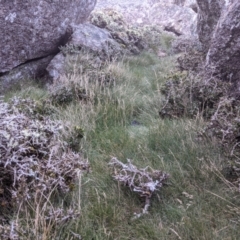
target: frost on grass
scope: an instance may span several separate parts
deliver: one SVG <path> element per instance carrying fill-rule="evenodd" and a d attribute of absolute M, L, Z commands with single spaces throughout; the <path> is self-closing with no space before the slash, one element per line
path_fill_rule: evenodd
<path fill-rule="evenodd" d="M 140 169 L 133 165 L 128 158 L 128 163 L 125 164 L 116 158 L 114 156 L 109 163 L 113 170 L 113 178 L 124 185 L 129 187 L 132 191 L 137 192 L 139 196 L 145 200 L 145 204 L 141 214 L 138 214 L 134 217 L 137 218 L 144 214 L 146 214 L 150 205 L 150 200 L 152 196 L 155 191 L 159 191 L 163 186 L 164 182 L 169 178 L 169 174 L 165 173 L 160 170 L 155 170 L 149 167 L 144 168 Z"/>
<path fill-rule="evenodd" d="M 43 202 L 49 201 L 50 197 L 56 193 L 64 194 L 70 191 L 74 187 L 76 179 L 80 171 L 87 171 L 89 167 L 88 163 L 78 154 L 69 149 L 68 144 L 62 140 L 61 136 L 62 124 L 36 112 L 36 102 L 26 99 L 13 98 L 9 104 L 0 99 L 0 193 L 0 204 L 1 208 L 0 215 L 0 222 L 7 222 L 14 214 L 22 212 L 19 206 L 23 206 L 32 201 L 41 205 L 41 199 Z M 52 210 L 47 213 L 46 220 L 50 218 Z M 61 214 L 54 214 L 59 220 Z"/>

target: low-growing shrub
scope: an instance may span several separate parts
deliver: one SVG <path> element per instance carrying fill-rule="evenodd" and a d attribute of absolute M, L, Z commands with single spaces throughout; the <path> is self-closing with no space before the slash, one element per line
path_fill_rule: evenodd
<path fill-rule="evenodd" d="M 81 83 L 74 82 L 70 80 L 69 81 L 63 78 L 64 79 L 61 79 L 57 82 L 52 84 L 49 88 L 50 92 L 50 101 L 55 105 L 66 105 L 72 102 L 76 102 L 81 100 L 85 100 L 87 99 L 87 95 L 85 89 L 79 84 Z"/>
<path fill-rule="evenodd" d="M 128 26 L 124 20 L 122 15 L 111 9 L 107 9 L 105 10 L 101 10 L 93 11 L 90 17 L 90 22 L 98 27 L 107 29 L 111 34 L 112 36 L 123 48 L 132 53 L 139 53 L 144 47 L 142 44 L 142 38 L 141 33 L 137 28 Z"/>
<path fill-rule="evenodd" d="M 224 172 L 227 178 L 236 182 L 240 184 L 240 160 L 239 162 L 240 154 L 240 101 L 232 97 L 225 96 L 221 97 L 216 105 L 214 114 L 212 114 L 211 118 L 203 132 L 203 134 L 207 136 L 212 139 L 216 139 L 221 145 L 227 157 L 228 161 L 227 165 L 224 168 Z"/>
<path fill-rule="evenodd" d="M 168 76 L 166 81 L 161 88 L 161 93 L 165 96 L 159 113 L 161 117 L 168 117 L 172 118 L 185 117 L 194 117 L 199 114 L 203 116 L 208 119 L 212 116 L 221 97 L 226 95 L 231 84 L 222 81 L 214 80 L 208 81 L 204 81 L 200 75 L 195 75 L 190 73 L 186 71 L 177 71 Z"/>
<path fill-rule="evenodd" d="M 64 125 L 60 122 L 51 120 L 49 117 L 41 114 L 35 114 L 37 110 L 36 108 L 37 104 L 33 100 L 14 98 L 8 103 L 0 100 L 0 197 L 1 212 L 0 213 L 2 220 L 7 220 L 15 214 L 21 212 L 20 206 L 23 206 L 32 201 L 41 205 L 46 199 L 50 199 L 56 194 L 64 194 L 70 191 L 74 188 L 75 182 L 79 171 L 88 171 L 89 167 L 88 162 L 86 162 L 80 154 L 72 151 L 69 147 L 67 143 L 62 140 L 61 133 Z"/>
<path fill-rule="evenodd" d="M 173 53 L 175 54 L 187 52 L 191 51 L 195 51 L 202 52 L 202 46 L 200 42 L 197 37 L 181 36 L 177 38 L 176 38 L 172 41 L 172 45 L 171 45 Z"/>
<path fill-rule="evenodd" d="M 160 90 L 165 97 L 159 112 L 160 117 L 165 118 L 175 118 L 184 117 L 193 118 L 197 116 L 202 116 L 206 122 L 206 127 L 198 134 L 205 139 L 211 139 L 217 142 L 222 149 L 225 155 L 227 160 L 224 165 L 224 174 L 230 179 L 239 182 L 240 172 L 240 163 L 239 159 L 240 155 L 240 109 L 239 107 L 240 103 L 238 99 L 231 96 L 230 91 L 232 84 L 214 78 L 207 81 L 201 75 L 194 75 L 186 71 L 181 72 L 176 72 L 173 74 L 168 76 L 168 79 Z"/>
<path fill-rule="evenodd" d="M 187 71 L 194 72 L 195 74 L 200 72 L 201 71 L 202 71 L 204 65 L 204 61 L 205 57 L 203 52 L 201 43 L 199 42 L 198 38 L 194 37 L 188 37 L 182 36 L 178 38 L 177 38 L 172 41 L 171 49 L 172 53 L 177 54 L 181 53 L 179 54 L 181 55 L 177 58 L 178 66 L 177 66 L 180 71 Z"/>
<path fill-rule="evenodd" d="M 91 23 L 101 28 L 107 29 L 111 34 L 114 39 L 125 49 L 127 53 L 132 53 L 136 54 L 140 53 L 144 49 L 152 49 L 157 51 L 160 46 L 162 47 L 164 51 L 169 49 L 173 38 L 172 34 L 163 33 L 163 29 L 156 25 L 151 25 L 137 26 L 129 25 L 124 19 L 122 15 L 111 9 L 107 9 L 103 10 L 97 10 L 92 12 L 90 19 Z"/>

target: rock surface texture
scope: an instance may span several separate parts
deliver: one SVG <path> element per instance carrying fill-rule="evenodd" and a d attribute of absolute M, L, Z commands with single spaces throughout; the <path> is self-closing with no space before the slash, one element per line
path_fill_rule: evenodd
<path fill-rule="evenodd" d="M 197 28 L 199 39 L 203 46 L 203 49 L 205 53 L 208 51 L 213 34 L 215 28 L 219 19 L 221 14 L 222 6 L 221 0 L 197 0 L 198 6 L 198 19 Z"/>
<path fill-rule="evenodd" d="M 164 3 L 158 3 L 153 6 L 149 15 L 150 21 L 151 22 L 156 24 L 160 24 L 163 28 L 165 30 L 173 33 L 178 36 L 182 35 L 186 35 L 190 36 L 192 35 L 196 35 L 196 31 L 197 15 L 192 8 L 184 6 L 174 4 Z"/>
<path fill-rule="evenodd" d="M 157 24 L 166 30 L 174 33 L 177 35 L 196 35 L 197 14 L 193 9 L 194 3 L 196 8 L 196 0 L 180 0 L 182 1 L 174 0 L 124 0 L 120 1 L 114 0 L 98 0 L 95 10 L 109 8 L 113 9 L 122 14 L 127 22 L 138 25 Z"/>
<path fill-rule="evenodd" d="M 33 79 L 36 77 L 35 76 L 39 78 L 44 77 L 46 73 L 46 68 L 54 56 L 55 55 L 49 55 L 49 56 L 39 59 L 28 62 L 12 70 L 9 74 L 5 74 L 1 77 L 0 78 L 0 93 L 5 90 L 12 86 L 12 85 L 20 83 L 21 86 L 21 80 Z"/>
<path fill-rule="evenodd" d="M 173 2 L 174 4 L 182 6 L 191 8 L 193 10 L 196 12 L 198 11 L 198 7 L 196 1 L 197 0 L 174 0 Z"/>
<path fill-rule="evenodd" d="M 100 62 L 105 60 L 110 59 L 115 57 L 122 52 L 121 46 L 115 41 L 113 39 L 111 35 L 107 30 L 99 28 L 93 25 L 88 23 L 83 23 L 85 24 L 80 24 L 74 27 L 72 36 L 68 42 L 67 48 L 68 53 L 72 53 L 72 54 L 76 53 L 83 48 L 92 53 L 96 55 L 95 60 Z M 64 51 L 57 54 L 51 61 L 47 68 L 48 73 L 51 79 L 55 81 L 59 79 L 61 75 L 66 74 L 65 68 L 67 60 L 63 53 Z"/>
<path fill-rule="evenodd" d="M 197 0 L 199 8 L 198 15 L 198 35 L 203 47 L 206 58 L 205 69 L 205 74 L 207 79 L 211 79 L 213 77 L 225 81 L 232 82 L 234 87 L 232 90 L 235 95 L 240 96 L 240 70 L 239 66 L 240 58 L 240 4 L 239 0 Z"/>
<path fill-rule="evenodd" d="M 96 3 L 96 0 L 0 0 L 0 24 L 2 34 L 0 40 L 0 74 L 2 75 L 10 71 L 14 68 L 27 62 L 43 58 L 58 52 L 59 46 L 65 44 L 72 32 L 70 25 L 82 23 L 86 20 Z"/>
<path fill-rule="evenodd" d="M 239 0 L 236 0 L 228 6 L 222 13 L 216 26 L 214 32 L 209 49 L 207 55 L 206 59 L 206 63 L 207 67 L 211 70 L 212 74 L 217 76 L 221 78 L 222 80 L 234 82 L 239 88 L 234 90 L 240 93 L 240 69 L 239 65 L 240 59 L 240 4 Z"/>
<path fill-rule="evenodd" d="M 197 30 L 200 42 L 202 43 L 203 49 L 205 53 L 207 52 L 210 46 L 212 37 L 213 37 L 214 31 L 219 20 L 221 15 L 225 13 L 228 7 L 228 6 L 232 4 L 234 0 L 197 0 L 198 9 Z"/>

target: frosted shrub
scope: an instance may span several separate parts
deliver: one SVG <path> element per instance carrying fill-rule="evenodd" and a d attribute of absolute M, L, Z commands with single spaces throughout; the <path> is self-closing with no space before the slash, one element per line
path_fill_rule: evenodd
<path fill-rule="evenodd" d="M 1 215 L 8 215 L 16 210 L 14 207 L 19 206 L 27 201 L 36 200 L 38 194 L 46 196 L 52 195 L 54 192 L 63 193 L 69 192 L 74 186 L 78 171 L 84 170 L 88 170 L 89 166 L 78 153 L 75 153 L 69 149 L 67 143 L 61 139 L 61 130 L 63 127 L 61 123 L 52 120 L 48 117 L 35 112 L 37 105 L 35 101 L 23 99 L 15 98 L 9 103 L 0 100 L 0 193 Z"/>

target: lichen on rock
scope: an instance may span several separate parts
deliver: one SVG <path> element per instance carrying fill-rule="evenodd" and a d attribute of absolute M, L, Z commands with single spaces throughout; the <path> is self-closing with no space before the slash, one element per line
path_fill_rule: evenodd
<path fill-rule="evenodd" d="M 72 33 L 71 25 L 82 23 L 86 20 L 96 3 L 96 0 L 73 0 L 69 1 L 63 0 L 54 1 L 50 0 L 28 0 L 24 1 L 18 0 L 13 1 L 0 1 L 0 24 L 3 35 L 0 40 L 1 49 L 0 50 L 0 75 L 6 75 L 20 65 L 42 59 L 58 52 L 59 52 L 59 47 L 66 43 Z M 27 74 L 34 78 L 39 76 L 37 71 L 33 68 Z M 6 82 L 5 80 L 0 78 L 0 81 L 5 81 L 5 85 L 10 84 L 10 81 Z"/>

